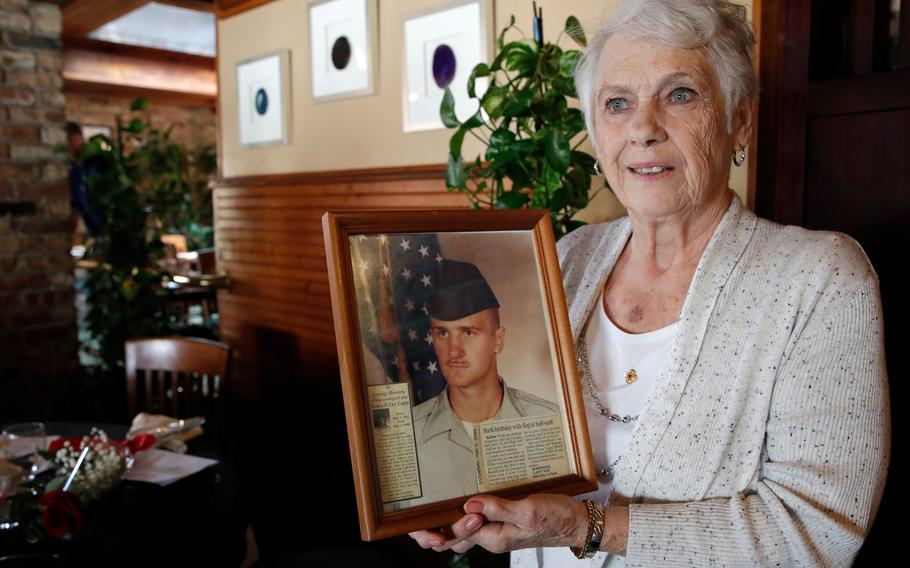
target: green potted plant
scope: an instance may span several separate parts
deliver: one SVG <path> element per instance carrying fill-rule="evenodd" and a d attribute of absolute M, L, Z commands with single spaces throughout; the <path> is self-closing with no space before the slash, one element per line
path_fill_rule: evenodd
<path fill-rule="evenodd" d="M 133 337 L 168 334 L 177 331 L 165 308 L 166 295 L 161 286 L 162 278 L 168 276 L 159 262 L 165 254 L 160 235 L 171 231 L 187 235 L 191 247 L 211 246 L 211 191 L 208 187 L 208 179 L 215 167 L 213 149 L 204 147 L 198 154 L 190 153 L 170 139 L 171 128 L 157 129 L 142 112 L 147 106 L 145 99 L 138 99 L 131 104 L 130 111 L 135 114 L 126 122 L 117 116 L 116 130 L 110 138 L 100 135 L 92 137 L 83 148 L 82 160 L 94 162 L 93 173 L 86 180 L 106 222 L 87 257 L 97 262 L 97 267 L 87 271 L 85 286 L 88 307 L 87 326 L 92 340 L 100 352 L 101 376 L 115 372 L 122 364 L 125 340 Z"/>
<path fill-rule="evenodd" d="M 475 114 L 462 123 L 456 118 L 452 92 L 447 87 L 440 109 L 441 122 L 455 131 L 450 140 L 445 180 L 448 190 L 464 192 L 474 208 L 548 208 L 557 238 L 584 224 L 572 217 L 589 204 L 595 157 L 579 149 L 587 136 L 582 112 L 568 103 L 577 98 L 573 72 L 582 52 L 574 49 L 563 50 L 557 43 L 565 34 L 584 48 L 587 39 L 576 17 L 569 17 L 556 43 L 544 43 L 539 32 L 536 40 L 524 38 L 505 43 L 505 35 L 511 30 L 517 30 L 514 15 L 497 38 L 498 53 L 490 64 L 482 63 L 474 67 L 467 83 L 468 95 L 480 103 Z M 467 134 L 483 142 L 484 150 L 472 160 L 462 158 L 463 141 Z M 476 79 L 488 77 L 489 87 L 479 96 L 475 89 Z M 535 27 L 540 25 L 535 13 Z"/>

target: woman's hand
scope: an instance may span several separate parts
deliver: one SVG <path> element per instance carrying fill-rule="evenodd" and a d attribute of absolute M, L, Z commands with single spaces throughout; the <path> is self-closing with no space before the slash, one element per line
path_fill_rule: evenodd
<path fill-rule="evenodd" d="M 463 553 L 475 545 L 474 543 L 466 539 L 482 525 L 484 520 L 481 515 L 471 513 L 464 516 L 451 526 L 443 527 L 436 531 L 423 530 L 409 533 L 410 537 L 414 539 L 423 549 L 431 548 L 437 552 L 441 552 L 450 549 L 458 553 Z"/>
<path fill-rule="evenodd" d="M 563 495 L 533 495 L 524 499 L 512 501 L 491 496 L 472 497 L 464 506 L 466 515 L 454 524 L 440 531 L 418 531 L 410 534 L 422 547 L 440 551 L 449 549 L 462 553 L 477 544 L 495 553 L 499 553 L 524 548 L 544 546 L 583 546 L 587 534 L 588 520 L 585 504 Z"/>

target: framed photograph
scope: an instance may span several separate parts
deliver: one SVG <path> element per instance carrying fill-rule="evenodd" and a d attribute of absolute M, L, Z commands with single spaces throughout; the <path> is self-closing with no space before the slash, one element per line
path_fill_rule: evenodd
<path fill-rule="evenodd" d="M 472 495 L 486 492 L 514 499 L 540 492 L 578 494 L 596 489 L 597 484 L 564 295 L 551 225 L 546 211 L 377 211 L 325 213 L 323 223 L 334 319 L 362 539 L 375 540 L 450 523 L 463 516 L 463 503 Z"/>
<path fill-rule="evenodd" d="M 320 0 L 309 4 L 310 43 L 313 97 L 316 101 L 369 94 L 373 92 L 374 75 L 376 67 L 377 43 L 377 17 L 376 0 Z"/>
<path fill-rule="evenodd" d="M 241 146 L 250 147 L 288 143 L 290 98 L 289 53 L 286 49 L 238 63 L 236 68 L 238 95 L 239 133 Z"/>
<path fill-rule="evenodd" d="M 462 122 L 477 112 L 478 102 L 468 97 L 467 82 L 472 70 L 478 63 L 487 62 L 492 50 L 492 3 L 488 0 L 473 0 L 435 11 L 412 16 L 404 21 L 404 47 L 403 106 L 404 128 L 406 132 L 445 128 L 439 117 L 439 109 L 446 86 L 450 88 L 455 99 L 456 115 Z M 488 85 L 487 78 L 479 78 L 474 85 L 478 97 L 484 93 Z"/>

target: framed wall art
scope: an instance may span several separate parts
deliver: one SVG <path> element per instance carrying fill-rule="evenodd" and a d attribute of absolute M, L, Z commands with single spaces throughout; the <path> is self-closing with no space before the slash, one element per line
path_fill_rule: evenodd
<path fill-rule="evenodd" d="M 309 9 L 310 48 L 312 83 L 312 95 L 315 100 L 322 100 L 371 94 L 373 89 L 377 50 L 377 0 L 321 0 L 310 4 Z"/>
<path fill-rule="evenodd" d="M 462 506 L 471 495 L 489 493 L 514 498 L 540 492 L 580 494 L 597 488 L 596 478 L 551 224 L 545 211 L 401 211 L 325 213 L 323 225 L 348 430 L 362 538 L 372 540 L 450 523 L 463 516 Z"/>
<path fill-rule="evenodd" d="M 287 144 L 289 136 L 290 102 L 289 51 L 283 50 L 238 63 L 236 69 L 238 94 L 239 134 L 241 146 L 248 147 Z"/>
<path fill-rule="evenodd" d="M 404 130 L 408 132 L 444 128 L 439 116 L 439 108 L 446 87 L 450 88 L 455 99 L 456 116 L 463 122 L 477 111 L 477 102 L 467 95 L 467 81 L 474 66 L 487 60 L 492 51 L 492 3 L 488 0 L 473 0 L 428 13 L 417 14 L 405 19 L 403 24 L 404 44 L 403 105 Z M 475 88 L 478 95 L 484 93 L 488 83 L 486 77 L 476 80 Z"/>

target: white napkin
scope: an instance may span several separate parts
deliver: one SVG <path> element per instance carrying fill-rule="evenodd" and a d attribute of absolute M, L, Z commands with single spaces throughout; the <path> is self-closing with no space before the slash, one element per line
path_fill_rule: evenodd
<path fill-rule="evenodd" d="M 133 437 L 137 431 L 145 430 L 153 428 L 165 427 L 179 419 L 173 418 L 165 415 L 151 414 L 140 412 L 133 420 L 127 438 Z M 178 453 L 184 453 L 188 450 L 185 442 L 203 434 L 202 426 L 198 426 L 164 441 L 159 446 Z"/>
<path fill-rule="evenodd" d="M 125 479 L 153 483 L 161 486 L 165 486 L 195 473 L 217 463 L 217 460 L 176 453 L 155 448 L 151 448 L 137 454 L 132 469 L 125 474 Z"/>

